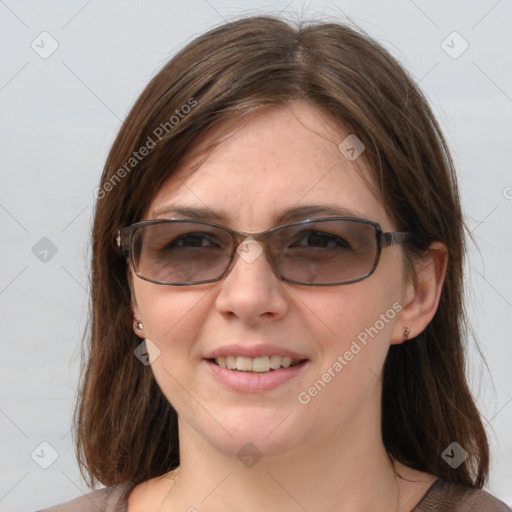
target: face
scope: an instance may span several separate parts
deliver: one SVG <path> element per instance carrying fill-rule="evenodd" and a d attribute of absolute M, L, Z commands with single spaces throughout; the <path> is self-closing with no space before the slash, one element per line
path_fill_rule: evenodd
<path fill-rule="evenodd" d="M 133 275 L 134 315 L 145 327 L 136 334 L 150 340 L 160 352 L 150 367 L 161 389 L 179 414 L 180 442 L 187 434 L 227 454 L 234 454 L 249 441 L 267 456 L 306 449 L 337 435 L 362 432 L 379 426 L 381 369 L 396 330 L 406 279 L 401 246 L 385 247 L 374 274 L 357 283 L 332 286 L 306 286 L 285 282 L 275 275 L 264 253 L 253 259 L 236 255 L 232 270 L 220 281 L 200 285 L 168 286 L 148 282 Z M 366 173 L 362 157 L 351 163 L 339 150 L 337 145 L 350 134 L 333 126 L 323 114 L 304 103 L 296 101 L 291 108 L 278 108 L 250 117 L 216 147 L 197 171 L 191 174 L 180 168 L 159 190 L 147 212 L 146 219 L 186 217 L 172 213 L 173 208 L 208 208 L 225 218 L 207 219 L 244 232 L 258 232 L 277 226 L 277 218 L 287 209 L 308 206 L 343 208 L 360 217 L 380 223 L 384 231 L 395 230 L 381 203 L 360 175 Z M 300 362 L 296 367 L 262 373 L 223 369 L 210 360 L 216 356 L 237 355 L 249 357 L 284 356 Z M 309 218 L 299 212 L 293 221 Z M 274 357 L 275 365 L 287 361 Z"/>

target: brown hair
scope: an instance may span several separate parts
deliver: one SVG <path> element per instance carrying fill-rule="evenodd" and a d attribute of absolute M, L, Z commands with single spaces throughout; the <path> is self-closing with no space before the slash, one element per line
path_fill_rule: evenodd
<path fill-rule="evenodd" d="M 133 334 L 130 290 L 126 262 L 115 245 L 116 231 L 141 219 L 159 187 L 186 158 L 192 143 L 214 125 L 302 98 L 333 117 L 366 145 L 365 155 L 384 204 L 399 230 L 414 232 L 414 240 L 403 248 L 411 261 L 423 255 L 433 240 L 443 242 L 449 250 L 448 268 L 438 310 L 426 330 L 412 340 L 390 348 L 384 367 L 382 401 L 382 438 L 389 455 L 410 467 L 473 487 L 482 487 L 487 476 L 489 458 L 486 434 L 465 378 L 463 342 L 466 334 L 462 297 L 463 227 L 454 170 L 445 141 L 424 96 L 398 62 L 376 42 L 356 29 L 337 23 L 300 23 L 297 27 L 273 17 L 252 17 L 221 25 L 191 42 L 163 67 L 143 91 L 122 125 L 107 159 L 98 194 L 92 238 L 91 315 L 86 360 L 75 412 L 77 455 L 83 476 L 93 485 L 97 479 L 106 485 L 129 481 L 136 484 L 169 471 L 180 463 L 176 412 L 159 389 L 149 366 L 142 365 L 133 352 L 141 340 Z M 455 440 L 469 453 L 467 461 L 453 470 L 440 455 Z"/>

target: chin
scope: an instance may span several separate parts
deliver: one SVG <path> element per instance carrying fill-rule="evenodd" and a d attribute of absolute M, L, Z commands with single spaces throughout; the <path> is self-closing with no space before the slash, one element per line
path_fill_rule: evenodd
<path fill-rule="evenodd" d="M 275 410 L 255 406 L 251 407 L 238 405 L 230 409 L 224 409 L 218 413 L 211 411 L 212 416 L 217 420 L 213 429 L 211 419 L 205 424 L 196 429 L 209 444 L 213 445 L 222 453 L 240 458 L 248 454 L 256 456 L 276 456 L 281 455 L 292 450 L 303 442 L 304 421 L 301 426 L 297 422 L 297 415 L 293 413 L 292 407 L 285 407 Z"/>

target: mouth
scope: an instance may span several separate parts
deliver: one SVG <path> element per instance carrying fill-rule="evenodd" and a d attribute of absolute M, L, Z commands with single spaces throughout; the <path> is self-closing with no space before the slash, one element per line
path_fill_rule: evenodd
<path fill-rule="evenodd" d="M 298 360 L 287 356 L 276 355 L 255 357 L 254 358 L 243 356 L 228 355 L 226 356 L 219 356 L 215 358 L 208 359 L 209 362 L 228 370 L 252 373 L 267 373 L 286 368 L 291 368 L 307 361 L 307 359 Z"/>
<path fill-rule="evenodd" d="M 260 393 L 284 386 L 286 382 L 299 378 L 306 370 L 310 363 L 310 359 L 294 359 L 288 356 L 275 355 L 252 357 L 230 355 L 204 359 L 214 379 L 226 388 L 239 393 Z"/>
<path fill-rule="evenodd" d="M 224 388 L 241 393 L 258 393 L 278 388 L 286 389 L 287 383 L 300 378 L 306 371 L 312 361 L 307 357 L 305 352 L 292 351 L 287 347 L 269 343 L 248 342 L 244 343 L 232 343 L 220 346 L 203 355 L 203 359 L 212 378 Z"/>

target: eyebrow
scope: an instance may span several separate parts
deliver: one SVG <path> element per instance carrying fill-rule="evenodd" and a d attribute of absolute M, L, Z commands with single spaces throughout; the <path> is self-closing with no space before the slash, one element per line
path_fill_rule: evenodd
<path fill-rule="evenodd" d="M 295 206 L 282 210 L 274 220 L 275 225 L 302 220 L 315 216 L 327 216 L 367 218 L 367 215 L 359 211 L 332 204 L 314 204 L 310 205 Z M 174 206 L 170 205 L 156 210 L 154 213 L 155 218 L 185 218 L 197 220 L 215 222 L 220 224 L 227 225 L 229 220 L 229 215 L 223 210 L 215 211 L 208 207 L 200 207 Z"/>

